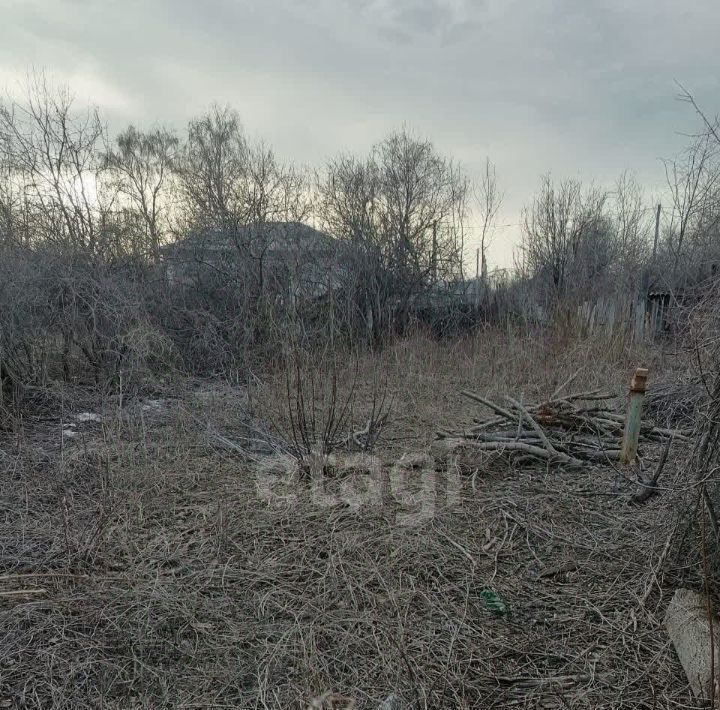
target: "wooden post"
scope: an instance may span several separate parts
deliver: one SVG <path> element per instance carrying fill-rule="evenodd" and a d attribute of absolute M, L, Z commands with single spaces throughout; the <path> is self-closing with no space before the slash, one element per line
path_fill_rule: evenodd
<path fill-rule="evenodd" d="M 636 459 L 641 426 L 641 418 L 643 402 L 646 390 L 648 372 L 647 368 L 637 368 L 635 372 L 630 385 L 628 407 L 626 417 L 620 457 L 621 463 L 629 464 Z"/>

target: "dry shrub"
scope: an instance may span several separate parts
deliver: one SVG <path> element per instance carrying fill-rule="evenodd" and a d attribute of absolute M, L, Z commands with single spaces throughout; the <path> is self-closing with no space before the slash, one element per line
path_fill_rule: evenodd
<path fill-rule="evenodd" d="M 125 385 L 132 384 L 139 386 L 145 385 L 152 381 L 157 375 L 175 374 L 180 364 L 176 346 L 168 336 L 148 321 L 142 321 L 132 325 L 128 330 L 119 336 L 119 344 L 122 355 L 122 366 L 119 374 L 122 378 Z"/>
<path fill-rule="evenodd" d="M 684 311 L 683 341 L 692 365 L 685 377 L 666 386 L 666 397 L 671 400 L 666 410 L 693 422 L 694 428 L 694 446 L 687 455 L 684 470 L 668 485 L 678 491 L 679 532 L 674 541 L 674 571 L 680 584 L 690 586 L 710 596 L 715 610 L 720 603 L 720 466 L 720 324 L 718 306 L 720 299 L 720 282 L 716 281 L 699 290 L 686 305 Z"/>
<path fill-rule="evenodd" d="M 316 470 L 327 472 L 333 454 L 353 452 L 368 454 L 374 451 L 391 418 L 392 402 L 388 397 L 386 385 L 377 372 L 368 379 L 361 378 L 358 353 L 323 350 L 306 350 L 294 344 L 286 352 L 280 375 L 285 380 L 284 402 L 274 421 L 279 435 L 287 442 L 283 449 L 292 453 L 300 463 L 301 476 L 307 478 Z"/>

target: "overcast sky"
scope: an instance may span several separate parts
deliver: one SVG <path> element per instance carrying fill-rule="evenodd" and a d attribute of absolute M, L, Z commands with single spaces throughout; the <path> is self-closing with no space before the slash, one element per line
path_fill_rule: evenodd
<path fill-rule="evenodd" d="M 130 122 L 143 126 L 165 123 L 179 128 L 214 101 L 236 106 L 250 135 L 267 139 L 282 157 L 317 166 L 342 149 L 362 153 L 390 131 L 405 124 L 435 141 L 438 149 L 459 159 L 471 174 L 478 172 L 487 154 L 495 162 L 506 197 L 502 222 L 516 224 L 543 171 L 610 184 L 623 169 L 632 169 L 652 193 L 663 185 L 662 157 L 676 153 L 695 124 L 689 108 L 676 100 L 676 79 L 684 84 L 712 114 L 720 110 L 720 0 L 0 0 L 0 86 L 13 92 L 30 67 L 42 68 L 71 86 L 77 95 L 99 105 L 114 130 Z M 518 227 L 508 226 L 497 236 L 492 261 L 507 264 Z"/>

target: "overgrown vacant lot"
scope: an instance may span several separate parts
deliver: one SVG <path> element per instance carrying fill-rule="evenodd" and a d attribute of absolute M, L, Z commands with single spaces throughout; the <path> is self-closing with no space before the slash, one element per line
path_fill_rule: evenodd
<path fill-rule="evenodd" d="M 248 432 L 265 433 L 268 441 L 291 438 L 293 393 L 284 374 L 270 372 L 246 382 L 190 381 L 133 398 L 98 398 L 88 391 L 64 392 L 1 437 L 0 708 L 322 708 L 473 708 L 496 707 L 649 708 L 694 707 L 661 621 L 674 581 L 662 573 L 667 539 L 677 523 L 670 494 L 657 496 L 642 506 L 628 506 L 625 494 L 633 473 L 608 464 L 584 468 L 509 466 L 494 458 L 440 471 L 425 516 L 417 517 L 418 496 L 397 496 L 387 485 L 365 505 L 320 501 L 310 484 L 297 483 L 292 503 L 267 502 L 258 487 L 258 463 L 264 456 L 249 440 Z M 535 341 L 505 333 L 488 333 L 442 346 L 422 336 L 405 340 L 377 355 L 348 356 L 337 373 L 339 402 L 352 401 L 352 418 L 361 422 L 382 390 L 392 410 L 376 451 L 386 471 L 400 458 L 427 452 L 439 427 L 467 427 L 480 410 L 457 394 L 462 389 L 538 402 L 565 386 L 578 391 L 601 387 L 622 396 L 634 366 L 649 363 L 652 381 L 672 378 L 671 359 L 651 352 L 631 352 L 613 343 L 573 345 L 551 337 Z M 682 445 L 671 450 L 668 476 L 682 482 Z M 319 367 L 317 409 L 327 406 L 328 381 Z M 651 446 L 643 448 L 644 467 L 651 470 L 661 451 Z M 344 473 L 328 471 L 328 486 L 342 486 Z M 450 475 L 460 481 L 459 491 L 449 490 Z"/>

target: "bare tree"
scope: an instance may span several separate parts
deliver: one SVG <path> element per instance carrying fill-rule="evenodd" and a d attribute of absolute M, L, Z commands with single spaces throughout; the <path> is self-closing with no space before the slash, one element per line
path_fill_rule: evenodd
<path fill-rule="evenodd" d="M 670 214 L 670 222 L 667 228 L 667 246 L 671 255 L 670 288 L 677 288 L 683 273 L 683 267 L 688 265 L 686 252 L 688 237 L 712 204 L 709 198 L 715 193 L 720 177 L 720 173 L 714 163 L 718 147 L 712 134 L 708 132 L 695 138 L 689 147 L 677 158 L 665 161 L 665 172 L 671 200 L 672 210 Z"/>
<path fill-rule="evenodd" d="M 647 261 L 649 225 L 642 189 L 633 175 L 625 170 L 620 176 L 610 197 L 613 217 L 616 261 L 616 287 L 626 291 L 639 287 L 644 265 Z"/>
<path fill-rule="evenodd" d="M 345 246 L 344 257 L 349 267 L 344 272 L 342 313 L 347 328 L 361 335 L 367 334 L 371 341 L 376 340 L 387 329 L 389 320 L 389 302 L 392 286 L 387 264 L 387 254 L 380 228 L 380 185 L 378 164 L 371 157 L 364 159 L 346 155 L 341 155 L 329 163 L 318 185 L 317 212 L 322 226 Z"/>
<path fill-rule="evenodd" d="M 436 153 L 432 142 L 414 137 L 404 130 L 389 136 L 374 149 L 374 158 L 378 169 L 379 191 L 379 207 L 377 211 L 383 242 L 387 248 L 391 269 L 413 291 L 424 285 L 462 278 L 464 237 L 468 188 L 468 181 L 456 164 Z"/>
<path fill-rule="evenodd" d="M 142 242 L 154 260 L 158 260 L 160 246 L 166 238 L 169 228 L 170 208 L 174 166 L 179 143 L 177 137 L 167 130 L 161 128 L 145 133 L 131 126 L 117 137 L 116 147 L 106 153 L 106 165 L 109 169 L 108 181 L 127 203 L 128 207 L 138 216 L 143 229 Z"/>
<path fill-rule="evenodd" d="M 23 228 L 27 226 L 27 214 L 24 208 L 22 189 L 15 177 L 14 172 L 10 166 L 3 162 L 0 166 L 0 245 L 22 243 L 29 238 L 28 230 Z"/>
<path fill-rule="evenodd" d="M 42 73 L 29 77 L 24 104 L 12 101 L 0 107 L 0 161 L 9 172 L 9 180 L 21 191 L 23 204 L 33 213 L 35 238 L 93 251 L 99 249 L 104 209 L 100 185 L 101 165 L 99 161 L 100 150 L 105 143 L 105 132 L 97 111 L 93 109 L 75 110 L 72 96 L 66 87 L 52 87 Z"/>
<path fill-rule="evenodd" d="M 247 222 L 249 218 L 243 187 L 247 172 L 249 147 L 243 133 L 238 114 L 231 109 L 214 106 L 207 114 L 190 122 L 187 140 L 179 167 L 179 177 L 186 207 L 188 228 L 211 228 L 234 231 L 238 226 Z"/>
<path fill-rule="evenodd" d="M 563 180 L 556 188 L 549 174 L 541 178 L 540 189 L 529 208 L 525 212 L 523 222 L 521 252 L 527 269 L 532 276 L 548 279 L 551 290 L 551 297 L 556 300 L 565 295 L 582 263 L 582 258 L 599 252 L 600 240 L 606 231 L 602 222 L 607 194 L 595 188 L 584 191 L 581 183 L 576 180 Z"/>
<path fill-rule="evenodd" d="M 311 208 L 310 184 L 307 171 L 279 161 L 273 149 L 262 142 L 249 147 L 246 175 L 244 183 L 245 204 L 249 223 L 258 224 L 282 221 L 289 222 L 303 221 L 309 216 Z"/>
<path fill-rule="evenodd" d="M 363 160 L 352 156 L 343 155 L 330 162 L 327 167 L 325 176 L 317 188 L 320 195 L 318 209 L 322 222 L 329 232 L 339 238 L 355 244 L 379 244 L 379 221 L 377 213 L 379 206 L 379 193 L 380 189 L 378 167 L 372 159 Z"/>
<path fill-rule="evenodd" d="M 679 99 L 690 104 L 703 123 L 705 133 L 712 137 L 715 143 L 720 145 L 720 116 L 710 117 L 703 110 L 696 101 L 693 95 L 682 84 L 678 83 L 680 91 Z"/>
<path fill-rule="evenodd" d="M 487 261 L 487 250 L 491 243 L 496 223 L 497 216 L 504 198 L 504 193 L 498 189 L 495 165 L 487 158 L 481 178 L 475 186 L 475 205 L 480 231 L 480 256 L 481 264 L 480 275 L 484 284 L 487 279 L 488 268 Z"/>
<path fill-rule="evenodd" d="M 401 322 L 405 320 L 412 300 L 433 286 L 462 278 L 463 244 L 468 188 L 468 182 L 461 170 L 451 161 L 437 154 L 431 142 L 418 139 L 406 131 L 393 134 L 375 146 L 366 160 L 344 155 L 331 162 L 319 187 L 319 210 L 323 226 L 353 248 L 346 256 L 353 265 L 348 277 L 354 282 L 344 290 L 355 295 L 348 305 L 376 336 L 390 323 L 390 308 Z"/>
<path fill-rule="evenodd" d="M 274 222 L 302 221 L 309 214 L 310 195 L 307 177 L 303 171 L 282 163 L 271 148 L 261 143 L 253 145 L 245 138 L 237 113 L 228 108 L 222 109 L 215 106 L 204 116 L 190 122 L 187 142 L 179 168 L 180 183 L 184 196 L 189 229 L 219 230 L 229 234 L 239 233 L 252 234 L 253 238 L 262 233 L 262 226 Z M 247 231 L 248 225 L 256 228 Z"/>
<path fill-rule="evenodd" d="M 714 274 L 720 262 L 720 120 L 718 116 L 711 117 L 700 107 L 693 96 L 682 84 L 678 84 L 680 91 L 679 99 L 691 105 L 702 124 L 702 129 L 693 139 L 690 145 L 678 159 L 666 162 L 666 175 L 672 198 L 672 209 L 670 222 L 667 228 L 667 248 L 670 253 L 672 287 L 676 286 L 689 279 L 697 279 L 707 275 L 706 265 L 710 265 L 710 273 Z"/>

